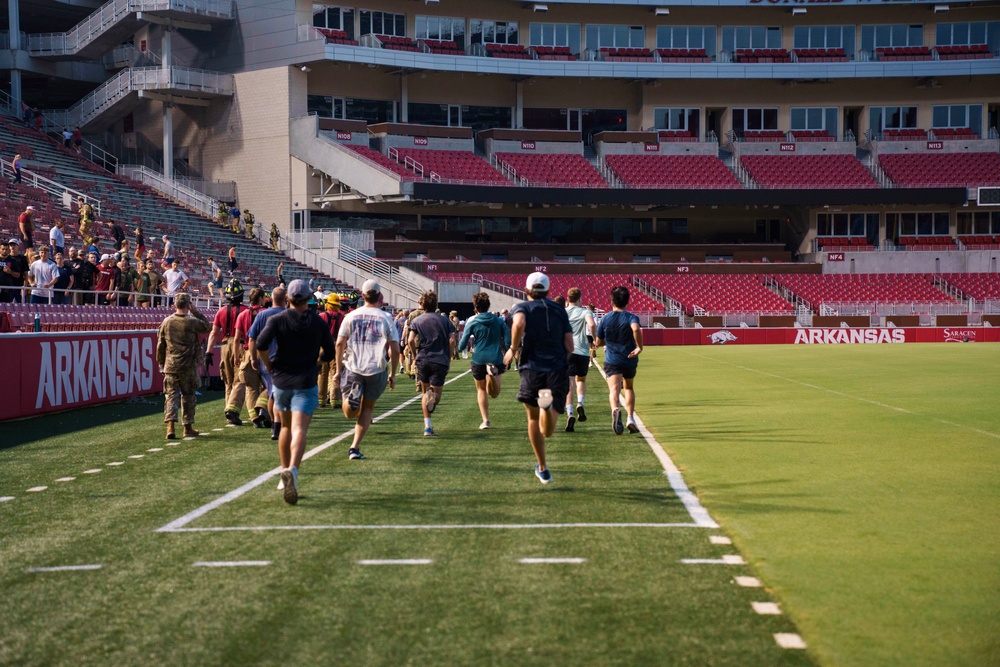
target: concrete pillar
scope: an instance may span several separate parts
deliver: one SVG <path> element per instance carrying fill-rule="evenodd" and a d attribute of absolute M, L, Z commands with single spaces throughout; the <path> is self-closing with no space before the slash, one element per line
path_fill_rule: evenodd
<path fill-rule="evenodd" d="M 172 29 L 169 27 L 165 27 L 163 31 L 162 42 L 161 66 L 164 71 L 169 71 L 172 64 Z"/>
<path fill-rule="evenodd" d="M 19 0 L 9 0 L 8 5 L 8 16 L 10 48 L 12 52 L 21 48 L 20 39 L 19 10 Z M 22 101 L 21 71 L 13 68 L 10 73 L 11 83 L 11 95 L 16 104 Z M 17 113 L 20 115 L 20 109 L 16 109 Z"/>
<path fill-rule="evenodd" d="M 404 123 L 408 123 L 408 78 L 404 75 L 400 75 L 400 102 L 401 110 L 400 108 L 401 122 Z"/>
<path fill-rule="evenodd" d="M 514 126 L 512 129 L 519 129 L 523 128 L 523 112 L 524 108 L 523 95 L 523 82 L 518 81 L 515 85 L 516 93 L 515 110 L 513 122 Z"/>
<path fill-rule="evenodd" d="M 163 174 L 166 179 L 173 179 L 173 110 L 174 104 L 166 101 L 163 106 Z"/>

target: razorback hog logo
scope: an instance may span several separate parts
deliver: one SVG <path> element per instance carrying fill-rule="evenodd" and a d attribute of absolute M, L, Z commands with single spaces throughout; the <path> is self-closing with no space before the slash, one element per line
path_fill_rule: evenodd
<path fill-rule="evenodd" d="M 944 338 L 945 342 L 976 342 L 976 331 L 972 329 L 956 329 L 944 328 Z"/>
<path fill-rule="evenodd" d="M 708 336 L 712 344 L 724 344 L 728 342 L 732 342 L 737 340 L 737 338 L 734 334 L 727 330 L 723 329 Z"/>

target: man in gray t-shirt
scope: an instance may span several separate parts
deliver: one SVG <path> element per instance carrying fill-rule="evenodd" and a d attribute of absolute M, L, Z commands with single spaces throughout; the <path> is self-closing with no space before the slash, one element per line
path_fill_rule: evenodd
<path fill-rule="evenodd" d="M 415 359 L 416 374 L 423 397 L 422 402 L 424 421 L 424 436 L 435 436 L 430 417 L 441 396 L 444 382 L 450 367 L 450 340 L 456 329 L 445 316 L 437 312 L 438 298 L 434 291 L 426 291 L 420 299 L 426 312 L 410 322 L 407 344 Z"/>

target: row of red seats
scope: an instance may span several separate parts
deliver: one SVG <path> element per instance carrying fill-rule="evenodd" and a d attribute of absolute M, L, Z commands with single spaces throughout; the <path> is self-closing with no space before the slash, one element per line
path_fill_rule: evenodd
<path fill-rule="evenodd" d="M 826 130 L 792 130 L 791 135 L 798 141 L 820 142 L 835 141 L 836 137 L 832 136 Z"/>
<path fill-rule="evenodd" d="M 976 59 L 985 58 L 992 58 L 993 54 L 991 53 L 987 44 L 977 44 L 975 45 L 947 45 L 937 46 L 935 49 L 940 59 L 963 59 L 972 58 Z"/>
<path fill-rule="evenodd" d="M 917 128 L 905 128 L 903 129 L 886 129 L 882 131 L 882 140 L 927 140 L 927 131 Z"/>
<path fill-rule="evenodd" d="M 647 48 L 625 48 L 603 47 L 599 51 L 602 60 L 613 61 L 653 61 L 653 54 L 651 50 Z"/>
<path fill-rule="evenodd" d="M 776 140 L 780 141 L 786 139 L 786 133 L 780 130 L 745 130 L 741 138 L 745 141 L 772 141 Z"/>
<path fill-rule="evenodd" d="M 871 249 L 872 247 L 867 238 L 863 236 L 846 236 L 844 237 L 836 236 L 834 237 L 817 237 L 816 240 L 818 248 L 829 248 L 833 247 L 850 248 L 853 250 L 863 249 Z"/>
<path fill-rule="evenodd" d="M 898 185 L 909 187 L 925 187 L 929 185 L 960 187 L 989 186 L 1000 186 L 1000 154 L 981 152 L 963 152 L 959 153 L 885 153 L 880 156 L 879 165 L 888 177 Z"/>
<path fill-rule="evenodd" d="M 879 60 L 894 61 L 904 60 L 908 61 L 923 60 L 930 60 L 932 56 L 929 48 L 925 46 L 907 46 L 905 47 L 880 47 L 875 49 L 876 58 Z"/>
<path fill-rule="evenodd" d="M 686 142 L 697 141 L 698 139 L 690 130 L 658 130 L 658 139 L 661 141 Z"/>
<path fill-rule="evenodd" d="M 0 311 L 8 314 L 14 331 L 33 332 L 35 315 L 39 316 L 41 330 L 45 332 L 130 330 L 156 329 L 165 318 L 174 312 L 172 308 L 149 308 L 106 306 L 81 306 L 71 305 L 6 303 L 0 305 Z"/>
<path fill-rule="evenodd" d="M 462 151 L 409 148 L 396 150 L 401 162 L 405 164 L 406 158 L 409 158 L 423 169 L 423 178 L 430 179 L 433 172 L 445 180 L 473 183 L 487 183 L 497 185 L 511 185 L 510 181 L 485 160 L 472 152 Z"/>
<path fill-rule="evenodd" d="M 710 155 L 608 155 L 605 159 L 605 165 L 626 185 L 632 187 L 646 187 L 653 186 L 686 188 L 737 189 L 741 187 L 737 178 L 717 157 Z"/>
<path fill-rule="evenodd" d="M 770 291 L 755 275 L 743 274 L 714 275 L 710 274 L 651 274 L 641 278 L 680 304 L 688 315 L 694 315 L 696 307 L 715 313 L 732 312 L 791 312 L 795 309 L 792 304 Z"/>
<path fill-rule="evenodd" d="M 403 180 L 415 180 L 415 175 L 396 162 L 388 158 L 377 151 L 366 146 L 353 145 L 349 144 L 342 144 L 343 147 L 356 153 L 364 158 L 381 166 L 402 177 Z"/>
<path fill-rule="evenodd" d="M 842 61 L 849 60 L 844 48 L 801 48 L 793 50 L 798 60 L 817 61 L 825 62 Z"/>
<path fill-rule="evenodd" d="M 944 280 L 967 296 L 974 298 L 981 301 L 987 299 L 1000 299 L 1000 273 L 947 273 L 940 275 Z"/>
<path fill-rule="evenodd" d="M 1000 244 L 1000 235 L 959 235 L 958 239 L 967 247 L 972 246 L 976 246 L 980 247 L 989 246 L 991 247 Z"/>
<path fill-rule="evenodd" d="M 852 155 L 838 154 L 834 155 L 746 155 L 741 157 L 741 162 L 755 181 L 764 186 L 774 188 L 800 188 L 804 187 L 841 188 L 876 188 L 877 184 L 859 160 Z"/>
<path fill-rule="evenodd" d="M 383 35 L 376 35 L 376 37 L 381 44 L 383 49 L 416 52 L 420 52 L 421 48 L 415 41 L 407 37 Z"/>
<path fill-rule="evenodd" d="M 841 302 L 920 303 L 955 303 L 954 299 L 935 287 L 930 274 L 773 274 L 773 278 L 795 294 L 809 302 L 816 308 L 820 303 Z"/>
<path fill-rule="evenodd" d="M 531 59 L 531 55 L 524 46 L 517 44 L 506 44 L 486 43 L 485 48 L 488 57 L 497 57 L 515 59 Z"/>
<path fill-rule="evenodd" d="M 662 58 L 669 59 L 695 59 L 700 62 L 706 62 L 710 61 L 705 48 L 695 48 L 691 49 L 685 48 L 661 48 L 656 50 L 657 54 Z"/>
<path fill-rule="evenodd" d="M 533 185 L 546 186 L 565 186 L 603 188 L 609 187 L 607 183 L 590 163 L 580 154 L 534 154 L 497 152 L 495 158 L 512 166 L 518 179 L 525 179 Z"/>
<path fill-rule="evenodd" d="M 539 60 L 561 60 L 565 61 L 572 60 L 576 60 L 576 56 L 573 55 L 569 47 L 565 46 L 532 46 L 531 49 Z"/>
<path fill-rule="evenodd" d="M 734 62 L 751 63 L 768 63 L 791 62 L 791 57 L 789 53 L 786 49 L 770 48 L 764 49 L 736 49 L 734 52 Z"/>
<path fill-rule="evenodd" d="M 933 246 L 937 249 L 949 247 L 952 248 L 957 248 L 955 241 L 951 236 L 943 235 L 924 235 L 920 236 L 898 236 L 898 245 L 909 247 L 929 246 Z"/>
<path fill-rule="evenodd" d="M 973 132 L 972 128 L 968 127 L 962 128 L 932 128 L 933 138 L 943 140 L 960 140 L 977 139 L 979 135 Z"/>
<path fill-rule="evenodd" d="M 465 52 L 456 42 L 448 40 L 440 40 L 422 39 L 417 41 L 428 49 L 427 50 L 434 54 L 453 55 L 465 56 Z"/>
<path fill-rule="evenodd" d="M 325 36 L 328 43 L 333 43 L 357 46 L 358 44 L 357 40 L 350 39 L 346 31 L 326 28 L 315 28 Z"/>

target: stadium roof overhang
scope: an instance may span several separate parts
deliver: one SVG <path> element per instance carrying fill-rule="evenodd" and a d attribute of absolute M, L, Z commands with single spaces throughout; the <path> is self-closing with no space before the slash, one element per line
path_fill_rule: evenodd
<path fill-rule="evenodd" d="M 969 199 L 965 188 L 861 189 L 759 189 L 755 190 L 655 189 L 594 189 L 474 186 L 419 182 L 413 184 L 413 200 L 493 204 L 520 204 L 530 206 L 584 206 L 605 205 L 633 207 L 722 206 L 839 206 L 848 205 L 871 206 L 910 205 L 964 205 Z"/>

